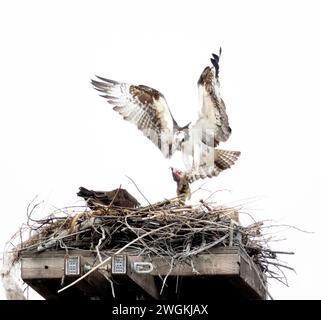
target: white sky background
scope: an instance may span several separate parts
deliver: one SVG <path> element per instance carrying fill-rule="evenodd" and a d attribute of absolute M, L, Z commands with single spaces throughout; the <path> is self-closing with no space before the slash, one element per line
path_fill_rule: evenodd
<path fill-rule="evenodd" d="M 210 54 L 222 47 L 220 79 L 222 96 L 225 101 L 233 133 L 230 139 L 220 147 L 242 151 L 242 155 L 233 168 L 206 182 L 205 188 L 212 190 L 231 190 L 219 192 L 213 199 L 219 203 L 250 202 L 246 207 L 256 220 L 268 219 L 316 232 L 312 234 L 289 230 L 279 235 L 286 241 L 274 245 L 278 248 L 295 252 L 296 256 L 279 256 L 296 269 L 297 273 L 286 272 L 291 287 L 271 283 L 270 290 L 275 299 L 320 299 L 319 258 L 320 233 L 319 190 L 321 153 L 319 148 L 321 99 L 319 86 L 321 70 L 320 32 L 321 28 L 319 1 L 112 1 L 3 1 L 0 5 L 0 78 L 1 200 L 0 244 L 4 244 L 26 219 L 26 206 L 36 195 L 47 203 L 38 212 L 38 217 L 49 214 L 53 207 L 61 207 L 83 203 L 76 195 L 79 186 L 100 190 L 110 190 L 122 185 L 143 203 L 143 199 L 125 175 L 132 177 L 146 197 L 152 202 L 175 196 L 175 185 L 170 174 L 169 163 L 155 146 L 144 137 L 134 126 L 126 122 L 95 92 L 89 81 L 96 74 L 115 80 L 154 87 L 164 94 L 175 118 L 182 125 L 192 120 L 197 110 L 197 81 L 204 67 L 210 64 Z M 194 199 L 207 196 L 206 192 L 197 192 Z M 193 191 L 204 182 L 197 182 L 192 185 Z M 0 299 L 5 295 L 0 291 Z"/>

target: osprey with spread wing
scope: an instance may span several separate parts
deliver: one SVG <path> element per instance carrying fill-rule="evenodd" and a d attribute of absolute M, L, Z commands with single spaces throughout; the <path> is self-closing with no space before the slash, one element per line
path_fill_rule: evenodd
<path fill-rule="evenodd" d="M 239 151 L 227 151 L 216 148 L 220 142 L 225 142 L 229 137 L 231 132 L 224 102 L 220 96 L 219 69 L 220 50 L 219 55 L 212 54 L 212 66 L 204 69 L 198 81 L 199 99 L 199 115 L 197 120 L 184 126 L 179 126 L 175 120 L 167 104 L 165 97 L 159 91 L 144 85 L 136 85 L 114 81 L 97 76 L 97 80 L 92 80 L 93 87 L 102 93 L 101 96 L 105 98 L 124 119 L 136 125 L 139 130 L 158 147 L 166 158 L 170 158 L 177 150 L 182 152 L 187 170 L 183 174 L 187 184 L 201 178 L 216 176 L 222 171 L 232 166 L 240 155 Z M 179 177 L 174 175 L 173 170 L 173 177 L 176 182 Z"/>

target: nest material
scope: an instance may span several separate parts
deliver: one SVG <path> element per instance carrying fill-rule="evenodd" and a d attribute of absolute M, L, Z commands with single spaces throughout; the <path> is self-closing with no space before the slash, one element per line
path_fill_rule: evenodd
<path fill-rule="evenodd" d="M 276 279 L 287 285 L 287 281 L 282 268 L 293 269 L 278 262 L 277 254 L 291 252 L 276 252 L 269 248 L 268 241 L 263 232 L 263 222 L 257 222 L 245 227 L 238 223 L 238 210 L 234 208 L 218 206 L 210 203 L 201 202 L 194 206 L 188 206 L 182 203 L 179 199 L 175 198 L 144 207 L 136 208 L 124 208 L 112 206 L 97 205 L 93 210 L 86 207 L 72 207 L 59 210 L 42 220 L 34 220 L 30 225 L 30 213 L 27 228 L 32 234 L 26 241 L 22 241 L 15 249 L 18 257 L 21 252 L 37 252 L 46 250 L 73 249 L 81 249 L 96 252 L 101 261 L 100 251 L 104 251 L 111 255 L 126 246 L 126 252 L 137 255 L 169 257 L 173 261 L 186 261 L 199 253 L 209 253 L 211 249 L 220 246 L 238 246 L 245 250 L 252 260 L 265 275 Z M 61 216 L 62 211 L 68 216 Z"/>

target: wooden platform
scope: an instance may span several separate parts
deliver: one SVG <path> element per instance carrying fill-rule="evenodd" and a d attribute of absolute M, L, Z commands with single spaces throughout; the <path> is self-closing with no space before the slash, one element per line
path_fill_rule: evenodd
<path fill-rule="evenodd" d="M 171 264 L 171 258 L 155 257 L 151 259 L 147 257 L 132 255 L 128 252 L 118 256 L 106 263 L 103 268 L 98 269 L 70 288 L 58 294 L 57 291 L 87 272 L 98 263 L 95 252 L 69 250 L 67 256 L 65 251 L 50 251 L 39 253 L 23 253 L 21 260 L 22 264 L 21 269 L 22 279 L 46 299 L 113 299 L 110 279 L 112 281 L 116 298 L 123 299 L 180 299 L 196 297 L 200 298 L 210 290 L 212 298 L 221 297 L 226 294 L 229 299 L 266 299 L 266 294 L 264 284 L 265 280 L 262 273 L 243 250 L 237 247 L 214 248 L 209 254 L 201 254 L 193 258 L 192 262 Z M 79 261 L 79 274 L 75 275 L 66 275 L 66 261 Z M 164 279 L 171 269 L 161 296 L 160 293 Z M 108 256 L 108 252 L 102 252 L 103 259 Z M 70 271 L 78 274 L 76 265 L 74 265 L 75 269 Z M 125 270 L 120 269 L 125 267 L 122 259 L 126 259 Z M 121 268 L 117 270 L 117 258 Z"/>

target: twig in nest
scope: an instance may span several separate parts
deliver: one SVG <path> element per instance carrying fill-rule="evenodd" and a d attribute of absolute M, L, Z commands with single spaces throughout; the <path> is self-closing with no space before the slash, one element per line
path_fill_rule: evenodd
<path fill-rule="evenodd" d="M 195 270 L 194 264 L 192 259 L 191 257 L 190 261 L 192 269 L 192 272 L 197 275 L 199 275 L 200 274 L 196 268 Z"/>
<path fill-rule="evenodd" d="M 114 288 L 113 281 L 109 278 L 108 273 L 106 270 L 100 270 L 100 271 L 103 275 L 109 282 L 111 287 L 112 295 L 115 299 L 115 293 Z"/>
<path fill-rule="evenodd" d="M 103 240 L 106 238 L 105 233 L 105 231 L 103 227 L 101 226 L 100 225 L 100 229 L 102 232 L 102 236 L 99 240 L 99 241 L 96 247 L 97 256 L 98 256 L 100 262 L 102 262 L 101 254 L 100 253 L 99 249 Z"/>
<path fill-rule="evenodd" d="M 109 212 L 109 210 L 112 206 L 118 194 L 120 189 L 121 189 L 121 185 L 120 185 L 113 198 L 111 202 L 108 206 L 107 212 Z"/>
<path fill-rule="evenodd" d="M 134 181 L 133 179 L 126 175 L 126 176 L 130 181 L 131 179 L 131 181 L 139 192 L 151 207 L 153 207 L 153 206 L 145 196 L 140 190 L 137 185 Z"/>
<path fill-rule="evenodd" d="M 207 183 L 205 181 L 202 185 L 192 192 L 191 191 L 191 195 L 192 195 L 197 192 L 197 191 L 202 190 L 206 191 L 211 192 L 211 191 L 204 189 L 203 190 L 203 186 Z"/>
<path fill-rule="evenodd" d="M 214 194 L 219 193 L 217 192 L 227 191 L 231 192 L 231 190 L 225 189 L 220 189 L 222 190 L 217 190 L 211 193 L 205 200 L 206 203 L 210 198 L 214 196 Z"/>
<path fill-rule="evenodd" d="M 296 273 L 295 269 L 291 267 L 284 265 L 285 264 L 276 263 L 269 261 L 268 263 L 277 267 L 280 267 L 288 269 Z"/>
<path fill-rule="evenodd" d="M 220 243 L 224 241 L 229 235 L 230 234 L 227 234 L 225 235 L 219 239 L 213 242 L 208 244 L 209 245 L 202 246 L 199 248 L 195 250 L 190 251 L 186 256 L 196 255 L 203 251 L 207 250 Z"/>
<path fill-rule="evenodd" d="M 66 252 L 66 255 L 69 255 L 68 247 L 66 245 L 63 241 L 62 239 L 60 240 L 59 241 L 60 246 L 63 250 L 64 248 Z"/>
<path fill-rule="evenodd" d="M 31 211 L 29 210 L 31 205 L 35 200 L 35 198 L 36 200 L 38 196 L 37 194 L 29 204 L 28 203 L 27 210 L 27 224 L 31 229 L 32 227 L 30 225 L 29 221 L 36 222 L 38 221 L 33 219 L 32 220 L 31 215 L 36 208 L 41 204 L 44 202 L 42 201 L 40 202 L 35 204 L 32 208 Z"/>
<path fill-rule="evenodd" d="M 167 279 L 170 274 L 171 273 L 173 268 L 174 262 L 175 257 L 172 257 L 170 265 L 170 268 L 163 281 L 162 286 L 160 291 L 160 295 L 162 295 L 163 290 Z"/>

